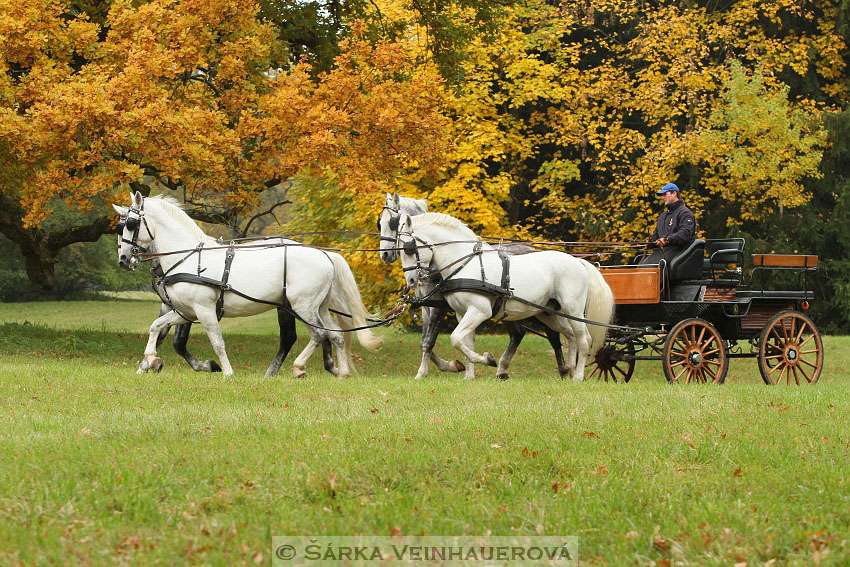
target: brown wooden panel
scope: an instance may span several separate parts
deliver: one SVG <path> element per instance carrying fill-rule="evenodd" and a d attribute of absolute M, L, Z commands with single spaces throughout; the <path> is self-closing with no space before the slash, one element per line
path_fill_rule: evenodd
<path fill-rule="evenodd" d="M 660 267 L 607 268 L 600 269 L 602 274 L 612 291 L 617 304 L 651 304 L 660 302 Z"/>
<path fill-rule="evenodd" d="M 703 296 L 703 301 L 730 301 L 735 299 L 736 295 L 736 288 L 732 287 L 706 287 Z"/>
<path fill-rule="evenodd" d="M 751 308 L 747 315 L 742 318 L 741 323 L 742 330 L 748 330 L 753 331 L 763 329 L 771 318 L 778 313 L 787 309 L 791 309 L 794 307 L 790 305 L 784 306 L 778 305 L 776 306 L 755 306 Z"/>
<path fill-rule="evenodd" d="M 818 267 L 818 256 L 814 255 L 796 255 L 774 254 L 752 254 L 753 266 L 764 267 Z"/>

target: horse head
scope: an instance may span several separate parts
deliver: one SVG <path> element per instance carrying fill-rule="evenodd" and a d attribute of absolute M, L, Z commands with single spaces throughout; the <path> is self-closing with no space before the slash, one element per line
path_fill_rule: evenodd
<path fill-rule="evenodd" d="M 399 196 L 397 192 L 392 193 L 394 194 L 387 193 L 385 203 L 382 209 L 377 222 L 377 227 L 380 233 L 380 257 L 386 264 L 391 264 L 397 260 L 398 256 L 398 236 L 399 216 L 401 212 Z"/>
<path fill-rule="evenodd" d="M 433 256 L 433 247 L 427 242 L 418 237 L 412 229 L 412 217 L 406 213 L 400 213 L 399 218 L 398 233 L 398 244 L 401 250 L 400 254 L 405 281 L 408 287 L 413 288 L 419 283 L 420 279 L 426 278 L 430 273 L 430 266 Z"/>
<path fill-rule="evenodd" d="M 130 270 L 135 270 L 140 263 L 139 253 L 146 250 L 153 240 L 153 235 L 144 216 L 144 198 L 140 192 L 131 193 L 131 207 L 122 207 L 113 203 L 113 208 L 119 215 L 119 222 L 117 226 L 118 242 L 118 258 L 120 267 Z"/>

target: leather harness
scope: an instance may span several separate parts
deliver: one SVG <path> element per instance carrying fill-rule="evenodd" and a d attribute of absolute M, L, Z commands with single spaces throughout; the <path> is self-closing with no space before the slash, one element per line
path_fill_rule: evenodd
<path fill-rule="evenodd" d="M 217 280 L 200 275 L 207 269 L 201 269 L 201 254 L 204 244 L 200 243 L 195 249 L 190 252 L 169 269 L 169 273 L 194 254 L 198 253 L 198 265 L 197 274 L 184 272 L 169 274 L 158 264 L 151 269 L 153 280 L 153 287 L 160 299 L 186 321 L 193 321 L 181 313 L 174 306 L 167 292 L 167 286 L 176 283 L 192 283 L 220 289 L 219 297 L 216 302 L 216 315 L 218 320 L 222 319 L 224 312 L 224 297 L 226 292 L 230 292 L 250 301 L 281 307 L 287 304 L 286 290 L 287 256 L 288 245 L 284 245 L 284 271 L 282 304 L 256 298 L 235 289 L 228 283 L 231 267 L 235 253 L 235 246 L 231 244 L 226 251 L 224 267 L 221 279 Z"/>

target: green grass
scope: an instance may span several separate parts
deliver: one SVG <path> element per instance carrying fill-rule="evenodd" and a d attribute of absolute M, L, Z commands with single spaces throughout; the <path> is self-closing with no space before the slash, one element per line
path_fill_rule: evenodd
<path fill-rule="evenodd" d="M 271 536 L 288 534 L 577 535 L 583 565 L 845 565 L 850 546 L 850 436 L 847 432 L 849 339 L 825 337 L 826 365 L 820 383 L 813 387 L 765 387 L 753 360 L 734 360 L 726 386 L 667 386 L 658 363 L 640 363 L 630 385 L 559 381 L 546 342 L 529 336 L 518 353 L 508 382 L 496 381 L 493 369 L 479 367 L 475 383 L 433 371 L 426 380 L 412 381 L 418 362 L 418 336 L 384 329 L 385 345 L 376 356 L 358 350 L 360 375 L 340 381 L 324 372 L 316 355 L 304 381 L 290 378 L 291 358 L 277 378 L 262 378 L 277 345 L 275 315 L 227 323 L 225 338 L 236 375 L 196 374 L 166 346 L 161 352 L 166 365 L 162 374 L 134 374 L 146 339 L 142 334 L 159 309 L 155 300 L 0 305 L 0 564 L 47 565 L 249 565 L 270 563 Z M 196 328 L 189 346 L 201 357 L 213 356 L 207 340 Z M 478 348 L 501 351 L 507 338 L 483 335 Z M 453 356 L 446 337 L 440 337 L 441 353 Z"/>

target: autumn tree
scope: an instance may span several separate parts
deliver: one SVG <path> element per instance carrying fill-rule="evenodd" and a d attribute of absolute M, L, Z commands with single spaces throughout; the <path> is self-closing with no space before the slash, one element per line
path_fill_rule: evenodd
<path fill-rule="evenodd" d="M 277 73 L 273 58 L 283 50 L 273 26 L 259 17 L 259 6 L 251 0 L 157 0 L 137 6 L 126 0 L 113 1 L 102 22 L 62 2 L 3 0 L 0 12 L 0 154 L 0 229 L 25 255 L 29 278 L 50 289 L 56 252 L 73 241 L 92 240 L 110 230 L 109 202 L 125 200 L 120 191 L 128 187 L 146 192 L 157 186 L 178 190 L 195 206 L 191 214 L 201 220 L 234 223 L 255 209 L 263 192 L 298 174 L 331 181 L 342 190 L 377 191 L 400 170 L 414 162 L 424 171 L 433 170 L 441 160 L 443 122 L 439 113 L 439 77 L 409 64 L 405 48 L 395 43 L 366 43 L 355 25 L 329 72 L 317 73 L 305 60 Z M 86 224 L 45 231 L 45 222 L 59 203 L 101 214 Z"/>
<path fill-rule="evenodd" d="M 824 138 L 804 116 L 818 120 L 816 111 L 831 112 L 848 102 L 844 37 L 837 31 L 833 7 L 830 2 L 740 1 L 725 5 L 665 2 L 650 7 L 633 0 L 593 0 L 582 3 L 529 2 L 511 8 L 495 40 L 473 42 L 462 87 L 452 108 L 455 147 L 445 179 L 428 192 L 435 203 L 491 230 L 500 225 L 505 231 L 527 230 L 560 239 L 644 240 L 657 213 L 654 190 L 671 179 L 687 189 L 687 200 L 701 212 L 711 198 L 726 199 L 720 186 L 739 180 L 718 170 L 722 149 L 705 145 L 723 128 L 727 133 L 746 126 L 731 123 L 749 117 L 733 114 L 726 98 L 734 60 L 751 76 L 762 77 L 761 94 L 785 100 L 786 131 L 799 136 L 760 138 L 754 130 L 751 138 L 774 155 L 791 154 L 764 179 L 785 207 L 804 203 L 808 194 L 800 184 L 815 173 Z M 764 218 L 770 209 L 758 207 L 748 212 L 753 220 Z M 777 122 L 768 128 L 776 133 L 784 127 Z M 779 113 L 761 116 L 781 121 Z"/>

